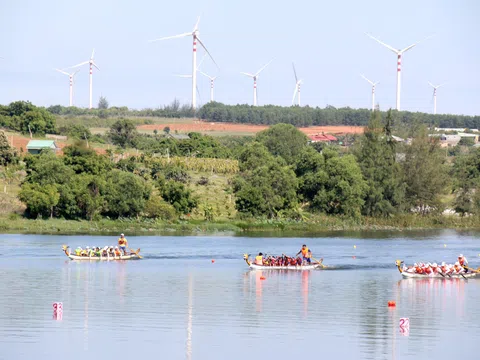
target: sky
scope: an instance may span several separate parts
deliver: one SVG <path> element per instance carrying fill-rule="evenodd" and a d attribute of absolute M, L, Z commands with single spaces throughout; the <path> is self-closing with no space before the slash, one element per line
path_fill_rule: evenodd
<path fill-rule="evenodd" d="M 294 61 L 298 76 L 304 80 L 301 90 L 302 105 L 371 108 L 371 86 L 359 74 L 379 83 L 376 89 L 376 101 L 382 110 L 395 107 L 396 85 L 396 55 L 367 36 L 366 31 L 395 48 L 404 48 L 431 35 L 436 35 L 404 53 L 402 70 L 401 110 L 433 112 L 433 90 L 427 83 L 444 84 L 437 92 L 437 113 L 480 115 L 480 72 L 477 65 L 480 55 L 478 43 L 480 2 L 473 0 L 413 0 L 391 1 L 379 0 L 293 1 L 251 0 L 235 1 L 207 0 L 203 1 L 103 0 L 62 1 L 54 0 L 0 0 L 0 66 L 0 105 L 19 100 L 27 100 L 39 106 L 69 105 L 69 78 L 53 68 L 65 68 L 87 60 L 95 47 L 95 61 L 101 70 L 93 73 L 93 102 L 96 107 L 100 96 L 106 96 L 111 106 L 127 106 L 134 109 L 155 108 L 171 102 L 176 98 L 183 103 L 191 103 L 191 79 L 173 76 L 177 74 L 192 74 L 192 38 L 188 37 L 148 43 L 153 39 L 192 31 L 199 15 L 200 38 L 219 66 L 219 70 L 208 57 L 201 66 L 201 70 L 212 76 L 219 75 L 215 85 L 215 100 L 227 104 L 253 104 L 253 80 L 239 72 L 255 72 L 272 59 L 272 63 L 260 74 L 258 82 L 258 105 L 291 106 L 295 82 L 292 66 Z M 74 86 L 74 106 L 88 107 L 89 90 L 87 65 L 77 74 Z M 198 72 L 199 106 L 209 101 L 210 82 Z M 199 61 L 205 52 L 199 50 Z"/>

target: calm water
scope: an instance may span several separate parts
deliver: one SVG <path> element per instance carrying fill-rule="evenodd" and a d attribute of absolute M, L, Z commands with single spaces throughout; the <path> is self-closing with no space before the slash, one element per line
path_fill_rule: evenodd
<path fill-rule="evenodd" d="M 446 231 L 419 233 L 398 232 L 309 238 L 186 237 L 128 237 L 130 246 L 143 249 L 144 260 L 121 262 L 71 262 L 61 251 L 61 244 L 88 246 L 114 244 L 116 237 L 71 236 L 0 235 L 0 359 L 108 359 L 135 357 L 163 359 L 295 359 L 309 357 L 344 359 L 449 359 L 461 357 L 475 358 L 480 340 L 480 280 L 402 280 L 394 264 L 395 259 L 404 259 L 407 264 L 416 261 L 453 261 L 463 252 L 472 267 L 480 267 L 480 234 Z M 331 270 L 305 272 L 249 271 L 242 258 L 243 253 L 296 253 L 305 242 L 317 258 L 322 257 Z M 64 302 L 63 320 L 52 319 L 54 301 Z M 410 331 L 408 336 L 399 332 L 400 317 L 410 318 Z M 396 308 L 387 308 L 388 300 L 396 300 Z"/>

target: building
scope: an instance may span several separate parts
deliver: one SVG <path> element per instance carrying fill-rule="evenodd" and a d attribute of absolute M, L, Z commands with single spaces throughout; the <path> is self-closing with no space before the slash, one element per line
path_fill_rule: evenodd
<path fill-rule="evenodd" d="M 43 150 L 48 149 L 52 150 L 56 152 L 61 149 L 56 145 L 56 144 L 54 140 L 30 140 L 26 147 L 29 154 L 38 154 Z"/>
<path fill-rule="evenodd" d="M 173 134 L 169 133 L 168 135 L 167 133 L 167 137 L 172 138 L 176 140 L 186 140 L 191 138 L 186 134 Z"/>
<path fill-rule="evenodd" d="M 335 136 L 331 135 L 320 134 L 317 134 L 313 135 L 308 135 L 308 137 L 311 143 L 320 142 L 327 142 L 329 143 L 338 141 L 338 140 Z"/>

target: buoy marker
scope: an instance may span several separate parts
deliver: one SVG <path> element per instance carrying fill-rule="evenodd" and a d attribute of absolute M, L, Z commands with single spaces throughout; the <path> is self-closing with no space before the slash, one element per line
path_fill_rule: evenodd
<path fill-rule="evenodd" d="M 396 302 L 394 301 L 388 301 L 388 307 L 396 307 Z"/>

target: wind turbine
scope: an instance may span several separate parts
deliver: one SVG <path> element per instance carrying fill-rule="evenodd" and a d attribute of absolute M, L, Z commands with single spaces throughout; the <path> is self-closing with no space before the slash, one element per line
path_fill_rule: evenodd
<path fill-rule="evenodd" d="M 205 73 L 201 71 L 200 72 L 200 73 L 210 79 L 211 88 L 210 89 L 210 101 L 213 102 L 214 100 L 214 82 L 215 80 L 218 76 L 211 77 Z"/>
<path fill-rule="evenodd" d="M 89 64 L 90 68 L 89 73 L 89 109 L 92 109 L 92 93 L 93 85 L 92 87 L 93 75 L 92 77 L 93 71 L 93 66 L 94 66 L 99 70 L 100 70 L 94 61 L 94 53 L 95 49 L 93 49 L 92 54 L 90 59 L 86 61 L 71 67 L 69 68 L 74 68 L 85 65 L 85 64 Z"/>
<path fill-rule="evenodd" d="M 397 111 L 400 111 L 400 102 L 401 80 L 401 65 L 402 57 L 403 53 L 404 53 L 417 45 L 421 42 L 426 40 L 432 37 L 433 35 L 426 38 L 403 49 L 396 49 L 391 46 L 386 44 L 369 34 L 365 33 L 368 36 L 396 54 L 397 54 L 397 78 L 396 101 L 396 107 Z"/>
<path fill-rule="evenodd" d="M 362 79 L 363 78 L 372 85 L 372 111 L 376 110 L 375 109 L 375 88 L 378 83 L 379 85 L 379 82 L 373 82 L 367 78 L 362 74 L 361 75 Z"/>
<path fill-rule="evenodd" d="M 253 94 L 254 102 L 254 106 L 257 106 L 257 80 L 261 71 L 262 71 L 274 60 L 272 59 L 259 70 L 254 74 L 242 72 L 240 73 L 247 76 L 252 77 L 254 81 Z"/>
<path fill-rule="evenodd" d="M 73 86 L 74 76 L 81 70 L 78 70 L 70 74 L 64 71 L 59 69 L 54 69 L 57 71 L 68 76 L 69 76 L 70 83 L 69 100 L 69 105 L 70 107 L 73 106 Z"/>
<path fill-rule="evenodd" d="M 151 40 L 148 42 L 152 42 L 164 40 L 189 36 L 192 36 L 193 40 L 193 46 L 192 69 L 192 106 L 194 110 L 196 107 L 196 101 L 197 79 L 197 67 L 196 63 L 197 53 L 197 40 L 218 68 L 218 66 L 213 58 L 199 37 L 199 33 L 198 26 L 200 20 L 199 16 L 192 32 L 185 33 L 177 35 Z"/>
<path fill-rule="evenodd" d="M 294 64 L 292 62 L 296 83 L 295 88 L 292 100 L 292 104 L 293 106 L 296 95 L 298 95 L 297 100 L 298 100 L 298 104 L 299 106 L 301 105 L 300 100 L 300 86 L 303 82 L 303 80 L 298 80 Z"/>
<path fill-rule="evenodd" d="M 433 87 L 434 91 L 433 89 L 434 106 L 434 112 L 432 113 L 436 114 L 437 100 L 437 89 L 446 84 L 444 83 L 436 86 L 434 85 L 430 82 L 428 82 L 429 85 Z"/>

